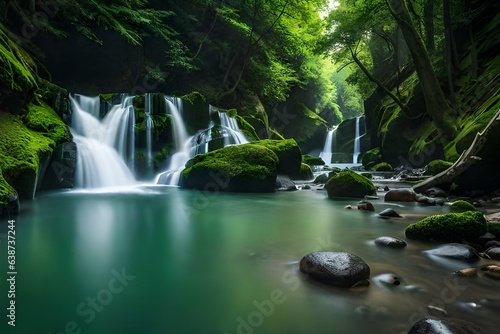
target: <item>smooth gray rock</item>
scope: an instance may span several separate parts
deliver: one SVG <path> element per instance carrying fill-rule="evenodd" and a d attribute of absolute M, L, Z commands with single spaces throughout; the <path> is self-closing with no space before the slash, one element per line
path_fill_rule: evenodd
<path fill-rule="evenodd" d="M 500 247 L 493 247 L 488 249 L 487 249 L 485 253 L 493 260 L 499 260 L 500 262 Z"/>
<path fill-rule="evenodd" d="M 381 217 L 395 217 L 393 218 L 402 217 L 394 210 L 389 208 L 384 210 L 377 214 Z"/>
<path fill-rule="evenodd" d="M 432 187 L 426 190 L 425 189 L 424 195 L 428 196 L 429 197 L 447 197 L 447 193 L 443 190 L 437 187 Z"/>
<path fill-rule="evenodd" d="M 393 201 L 410 202 L 414 202 L 416 199 L 416 195 L 412 188 L 403 188 L 401 189 L 396 189 L 388 191 L 385 195 L 384 200 L 385 201 Z"/>
<path fill-rule="evenodd" d="M 469 322 L 458 319 L 438 319 L 424 318 L 415 323 L 409 331 L 408 334 L 478 334 L 480 333 L 475 325 Z"/>
<path fill-rule="evenodd" d="M 383 236 L 378 238 L 374 241 L 376 245 L 381 246 L 392 248 L 403 248 L 407 246 L 407 244 L 404 240 L 397 238 L 389 236 Z"/>
<path fill-rule="evenodd" d="M 314 252 L 308 254 L 301 259 L 300 264 L 300 270 L 304 273 L 309 274 L 312 278 L 331 285 L 343 287 L 352 287 L 356 285 L 364 285 L 359 283 L 366 280 L 370 277 L 370 268 L 364 260 L 353 254 L 342 252 Z"/>
<path fill-rule="evenodd" d="M 471 247 L 467 245 L 456 243 L 451 243 L 449 244 L 445 244 L 437 248 L 425 251 L 428 255 L 436 256 L 464 262 L 475 262 L 480 260 L 480 258 L 475 250 Z"/>

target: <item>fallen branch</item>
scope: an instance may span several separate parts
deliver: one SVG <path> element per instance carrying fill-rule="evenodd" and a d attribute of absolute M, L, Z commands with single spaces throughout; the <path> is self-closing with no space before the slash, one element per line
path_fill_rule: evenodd
<path fill-rule="evenodd" d="M 420 193 L 434 186 L 452 183 L 455 178 L 467 170 L 472 165 L 481 160 L 481 158 L 477 156 L 486 143 L 488 134 L 495 121 L 500 121 L 500 109 L 486 126 L 482 132 L 477 133 L 472 143 L 467 150 L 465 150 L 454 164 L 444 171 L 432 177 L 421 183 L 414 185 L 413 188 L 415 192 Z"/>

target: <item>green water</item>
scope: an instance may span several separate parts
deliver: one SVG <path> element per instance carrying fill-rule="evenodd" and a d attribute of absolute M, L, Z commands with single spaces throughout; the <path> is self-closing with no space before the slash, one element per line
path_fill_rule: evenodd
<path fill-rule="evenodd" d="M 447 212 L 443 207 L 421 207 L 414 203 L 399 207 L 391 206 L 407 217 L 402 220 L 383 220 L 370 213 L 344 209 L 346 204 L 357 204 L 356 200 L 331 201 L 320 191 L 250 195 L 236 194 L 207 194 L 168 187 L 139 187 L 120 193 L 84 193 L 72 192 L 44 195 L 29 203 L 23 203 L 23 213 L 16 221 L 17 272 L 16 291 L 16 328 L 7 326 L 6 310 L 6 222 L 1 223 L 2 281 L 1 290 L 2 328 L 7 328 L 7 333 L 231 333 L 395 333 L 406 332 L 413 322 L 426 315 L 425 306 L 430 304 L 445 307 L 450 316 L 477 322 L 485 332 L 493 332 L 500 324 L 498 317 L 499 303 L 481 301 L 485 298 L 498 298 L 499 282 L 481 277 L 457 282 L 451 273 L 454 269 L 431 261 L 420 252 L 434 245 L 412 242 L 403 250 L 382 249 L 373 245 L 372 240 L 385 234 L 404 238 L 404 227 L 425 214 Z M 318 250 L 351 252 L 363 258 L 372 268 L 372 283 L 369 288 L 354 291 L 329 287 L 312 281 L 298 271 L 298 262 L 303 255 Z M 387 288 L 373 282 L 376 275 L 393 272 L 404 278 L 401 286 Z M 450 283 L 460 285 L 453 296 L 443 292 Z M 390 206 L 380 201 L 374 201 L 377 211 Z M 474 301 L 482 306 L 479 310 L 466 305 Z"/>

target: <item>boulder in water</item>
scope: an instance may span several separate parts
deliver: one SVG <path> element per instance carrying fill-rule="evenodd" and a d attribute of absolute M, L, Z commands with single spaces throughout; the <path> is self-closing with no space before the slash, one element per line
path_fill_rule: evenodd
<path fill-rule="evenodd" d="M 397 218 L 401 217 L 395 210 L 388 208 L 378 213 L 378 216 L 385 218 Z"/>
<path fill-rule="evenodd" d="M 398 202 L 396 201 L 407 202 L 414 202 L 416 198 L 416 195 L 412 188 L 404 188 L 402 189 L 397 189 L 389 190 L 385 195 L 384 200 L 387 201 Z"/>
<path fill-rule="evenodd" d="M 381 246 L 392 248 L 403 248 L 407 246 L 407 244 L 404 240 L 397 238 L 389 236 L 383 236 L 378 238 L 374 241 L 376 245 Z"/>
<path fill-rule="evenodd" d="M 279 191 L 293 191 L 298 190 L 297 187 L 293 181 L 286 175 L 278 175 L 276 181 L 276 189 Z"/>
<path fill-rule="evenodd" d="M 337 174 L 328 180 L 328 181 L 325 185 L 329 198 L 340 197 L 352 197 L 357 198 L 375 194 L 375 188 L 372 182 L 368 179 L 352 171 L 345 171 Z"/>
<path fill-rule="evenodd" d="M 416 322 L 411 328 L 407 334 L 478 334 L 480 333 L 476 326 L 469 322 L 458 319 L 437 319 L 425 318 Z"/>
<path fill-rule="evenodd" d="M 252 144 L 262 146 L 267 148 L 276 154 L 278 158 L 277 172 L 280 174 L 284 174 L 288 175 L 291 179 L 300 179 L 301 173 L 302 158 L 302 154 L 300 149 L 297 143 L 294 139 L 276 140 L 269 139 L 259 140 L 261 141 L 252 142 Z"/>
<path fill-rule="evenodd" d="M 500 247 L 494 247 L 487 249 L 485 253 L 487 256 L 493 260 L 496 260 L 500 261 Z"/>
<path fill-rule="evenodd" d="M 239 192 L 271 192 L 275 190 L 277 174 L 278 157 L 270 150 L 263 146 L 251 144 L 245 144 L 236 146 L 230 146 L 204 154 L 197 155 L 186 163 L 186 168 L 181 172 L 180 186 L 185 188 L 212 191 Z"/>
<path fill-rule="evenodd" d="M 353 254 L 342 252 L 313 252 L 303 257 L 300 262 L 300 270 L 304 273 L 308 274 L 313 278 L 331 285 L 343 287 L 351 287 L 365 284 L 370 275 L 370 269 L 366 262 L 357 256 Z"/>
<path fill-rule="evenodd" d="M 313 183 L 317 184 L 326 183 L 328 181 L 329 177 L 327 174 L 321 174 L 317 176 L 313 182 Z"/>
<path fill-rule="evenodd" d="M 480 258 L 475 250 L 471 247 L 467 245 L 456 243 L 449 243 L 451 244 L 446 244 L 434 249 L 429 250 L 424 252 L 429 255 L 441 257 L 464 262 L 475 262 L 480 260 Z"/>
<path fill-rule="evenodd" d="M 375 211 L 373 204 L 369 201 L 364 200 L 360 202 L 357 207 L 359 209 L 357 210 L 370 211 Z"/>
<path fill-rule="evenodd" d="M 482 235 L 487 232 L 487 223 L 482 213 L 469 211 L 461 213 L 452 213 L 429 216 L 415 223 L 409 225 L 405 230 L 405 234 L 407 238 L 425 241 L 430 241 L 461 242 L 465 240 L 473 242 Z"/>

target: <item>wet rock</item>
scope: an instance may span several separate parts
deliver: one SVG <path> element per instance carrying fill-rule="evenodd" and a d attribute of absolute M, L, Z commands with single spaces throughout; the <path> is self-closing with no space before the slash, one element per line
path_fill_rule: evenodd
<path fill-rule="evenodd" d="M 382 189 L 386 192 L 388 192 L 390 190 L 388 186 L 386 186 Z"/>
<path fill-rule="evenodd" d="M 486 253 L 487 256 L 493 260 L 500 260 L 500 247 L 494 247 L 487 249 L 485 253 Z"/>
<path fill-rule="evenodd" d="M 388 191 L 385 195 L 384 199 L 385 201 L 389 201 L 398 202 L 396 201 L 405 202 L 414 202 L 416 198 L 416 195 L 412 188 L 404 188 L 402 189 L 396 189 Z"/>
<path fill-rule="evenodd" d="M 425 195 L 429 197 L 447 197 L 447 193 L 441 189 L 437 187 L 433 187 L 424 191 L 424 195 Z"/>
<path fill-rule="evenodd" d="M 361 201 L 360 203 L 359 201 L 358 207 L 357 205 L 358 210 L 369 211 L 375 211 L 375 209 L 373 205 L 370 201 Z"/>
<path fill-rule="evenodd" d="M 377 196 L 369 195 L 365 195 L 364 199 L 365 198 L 367 200 L 376 200 L 381 199 Z"/>
<path fill-rule="evenodd" d="M 496 238 L 496 236 L 489 232 L 487 232 L 487 233 L 483 235 L 478 238 L 478 242 L 483 245 L 485 245 L 490 241 L 494 241 Z"/>
<path fill-rule="evenodd" d="M 449 243 L 451 244 L 446 244 L 434 249 L 429 250 L 424 252 L 429 255 L 441 257 L 464 262 L 475 262 L 480 260 L 480 259 L 476 251 L 471 247 L 467 245 L 456 243 Z"/>
<path fill-rule="evenodd" d="M 481 272 L 482 272 L 488 277 L 500 280 L 500 266 L 492 264 L 488 265 L 485 265 L 480 267 Z"/>
<path fill-rule="evenodd" d="M 457 276 L 464 277 L 473 277 L 477 276 L 477 269 L 475 268 L 465 268 L 467 269 L 462 269 L 455 272 L 453 273 L 456 274 Z"/>
<path fill-rule="evenodd" d="M 392 248 L 403 248 L 407 246 L 407 244 L 404 240 L 397 238 L 389 236 L 383 236 L 378 238 L 374 241 L 376 245 L 381 246 Z"/>
<path fill-rule="evenodd" d="M 376 284 L 383 287 L 390 288 L 401 285 L 402 281 L 400 277 L 394 274 L 390 273 L 386 274 L 382 274 L 372 278 L 372 281 Z"/>
<path fill-rule="evenodd" d="M 427 203 L 433 205 L 441 205 L 441 206 L 445 204 L 446 203 L 446 199 L 442 197 L 437 197 L 435 198 L 429 198 L 427 199 Z"/>
<path fill-rule="evenodd" d="M 352 206 L 350 205 L 348 205 L 343 208 L 347 209 L 352 209 Z"/>
<path fill-rule="evenodd" d="M 312 278 L 331 285 L 343 287 L 354 287 L 358 282 L 362 282 L 368 279 L 370 275 L 370 267 L 360 258 L 353 254 L 342 252 L 314 252 L 308 254 L 301 259 L 300 264 L 300 270 L 304 273 L 309 274 Z"/>
<path fill-rule="evenodd" d="M 495 240 L 491 240 L 491 241 L 486 242 L 485 247 L 487 249 L 494 247 L 500 247 L 500 241 Z"/>
<path fill-rule="evenodd" d="M 311 186 L 307 184 L 303 186 L 302 189 L 306 190 L 310 190 L 311 188 Z"/>
<path fill-rule="evenodd" d="M 317 176 L 313 182 L 313 183 L 318 184 L 323 184 L 327 182 L 329 178 L 330 177 L 326 174 L 321 174 Z"/>
<path fill-rule="evenodd" d="M 438 319 L 424 318 L 415 323 L 409 331 L 408 334 L 478 334 L 480 333 L 476 326 L 469 322 L 458 319 Z"/>
<path fill-rule="evenodd" d="M 430 198 L 424 195 L 420 194 L 416 194 L 416 198 L 415 198 L 417 202 L 425 204 L 429 204 L 429 202 Z"/>
<path fill-rule="evenodd" d="M 20 210 L 20 203 L 18 194 L 14 191 L 13 193 L 7 195 L 6 198 L 6 202 L 7 203 L 3 204 L 0 203 L 0 218 L 9 217 L 11 217 L 19 214 Z"/>
<path fill-rule="evenodd" d="M 428 311 L 428 314 L 432 316 L 445 316 L 447 315 L 447 311 L 445 309 L 441 308 L 431 305 L 427 305 L 426 307 Z"/>
<path fill-rule="evenodd" d="M 381 217 L 387 217 L 396 218 L 401 217 L 395 210 L 391 209 L 386 209 L 377 214 Z"/>
<path fill-rule="evenodd" d="M 276 179 L 276 189 L 279 191 L 293 191 L 297 190 L 297 186 L 295 185 L 294 181 L 292 181 L 288 175 L 278 175 Z"/>

